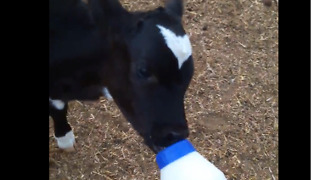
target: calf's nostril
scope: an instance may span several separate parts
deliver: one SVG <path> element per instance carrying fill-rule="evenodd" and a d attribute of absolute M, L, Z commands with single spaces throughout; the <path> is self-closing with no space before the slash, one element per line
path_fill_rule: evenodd
<path fill-rule="evenodd" d="M 173 141 L 175 137 L 174 132 L 171 132 L 167 134 L 166 139 L 169 141 Z"/>
<path fill-rule="evenodd" d="M 168 132 L 168 133 L 165 137 L 166 140 L 170 142 L 177 140 L 183 139 L 184 137 L 183 133 L 172 131 Z"/>
<path fill-rule="evenodd" d="M 179 141 L 187 138 L 189 133 L 188 128 L 187 128 L 183 126 L 177 126 L 179 127 L 173 126 L 171 124 L 171 126 L 159 128 L 152 131 L 150 141 L 152 141 L 153 144 L 157 146 L 164 147 L 170 146 L 170 145 Z"/>

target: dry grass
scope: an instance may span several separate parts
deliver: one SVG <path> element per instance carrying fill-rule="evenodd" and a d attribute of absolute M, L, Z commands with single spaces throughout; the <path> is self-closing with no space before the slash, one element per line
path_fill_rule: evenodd
<path fill-rule="evenodd" d="M 199 152 L 224 171 L 228 179 L 255 180 L 271 180 L 278 179 L 278 7 L 276 2 L 269 7 L 265 6 L 261 0 L 188 0 L 186 4 L 184 19 L 185 28 L 189 35 L 193 46 L 193 54 L 195 62 L 195 73 L 185 100 L 187 117 L 191 133 L 189 138 Z M 49 142 L 50 148 L 49 157 L 50 179 L 62 180 L 66 179 L 149 180 L 159 179 L 159 172 L 155 162 L 155 155 L 143 144 L 142 140 L 126 121 L 114 103 L 102 99 L 97 102 L 70 102 L 69 123 L 73 126 L 77 140 L 78 150 L 74 153 L 65 153 L 57 149 L 53 136 L 52 123 L 50 119 L 50 129 Z M 162 5 L 163 1 L 137 0 L 121 0 L 125 7 L 132 10 L 141 10 L 150 9 Z"/>

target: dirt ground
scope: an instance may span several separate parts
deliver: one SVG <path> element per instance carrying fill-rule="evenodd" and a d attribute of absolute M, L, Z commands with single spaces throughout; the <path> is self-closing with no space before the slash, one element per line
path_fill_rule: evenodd
<path fill-rule="evenodd" d="M 195 74 L 186 95 L 185 102 L 186 114 L 190 130 L 190 140 L 199 152 L 224 172 L 229 180 L 273 180 L 278 179 L 278 6 L 275 0 L 271 6 L 265 6 L 262 0 L 187 0 L 185 4 L 184 25 L 193 46 L 193 56 L 195 63 Z M 53 180 L 74 180 L 78 179 L 111 180 L 159 180 L 159 171 L 155 161 L 155 155 L 143 144 L 142 140 L 127 122 L 114 103 L 101 98 L 98 102 L 83 102 L 75 101 L 69 103 L 70 108 L 68 116 L 70 123 L 73 127 L 77 142 L 77 152 L 71 153 L 62 152 L 57 147 L 53 134 L 52 119 L 49 120 L 49 177 Z M 129 10 L 142 10 L 151 9 L 163 4 L 163 0 L 122 0 L 123 5 Z"/>

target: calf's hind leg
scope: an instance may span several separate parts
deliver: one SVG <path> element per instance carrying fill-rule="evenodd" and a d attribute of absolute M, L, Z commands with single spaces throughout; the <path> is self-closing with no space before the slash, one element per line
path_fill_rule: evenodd
<path fill-rule="evenodd" d="M 64 102 L 60 100 L 55 100 L 49 99 L 49 115 L 52 117 L 54 125 L 54 130 L 55 138 L 57 142 L 59 148 L 64 150 L 68 152 L 75 151 L 75 138 L 71 127 L 68 122 L 66 117 L 68 108 L 68 102 Z"/>

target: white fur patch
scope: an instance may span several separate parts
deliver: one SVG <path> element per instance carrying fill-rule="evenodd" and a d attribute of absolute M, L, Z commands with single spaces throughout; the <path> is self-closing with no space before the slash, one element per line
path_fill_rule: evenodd
<path fill-rule="evenodd" d="M 186 34 L 183 36 L 177 36 L 175 33 L 168 29 L 160 25 L 157 25 L 157 26 L 160 30 L 160 31 L 164 38 L 166 43 L 169 48 L 173 53 L 177 59 L 178 61 L 179 69 L 180 69 L 184 62 L 191 56 L 192 52 L 192 48 L 188 35 Z"/>
<path fill-rule="evenodd" d="M 73 132 L 71 131 L 69 131 L 65 136 L 57 138 L 56 136 L 55 138 L 57 141 L 58 147 L 62 149 L 66 149 L 71 148 L 73 147 L 75 142 L 75 138 Z"/>
<path fill-rule="evenodd" d="M 103 90 L 103 95 L 109 100 L 113 100 L 113 99 L 111 95 L 106 87 L 104 87 Z"/>
<path fill-rule="evenodd" d="M 65 104 L 63 101 L 59 100 L 53 100 L 49 98 L 49 100 L 56 109 L 61 110 L 64 108 Z"/>

